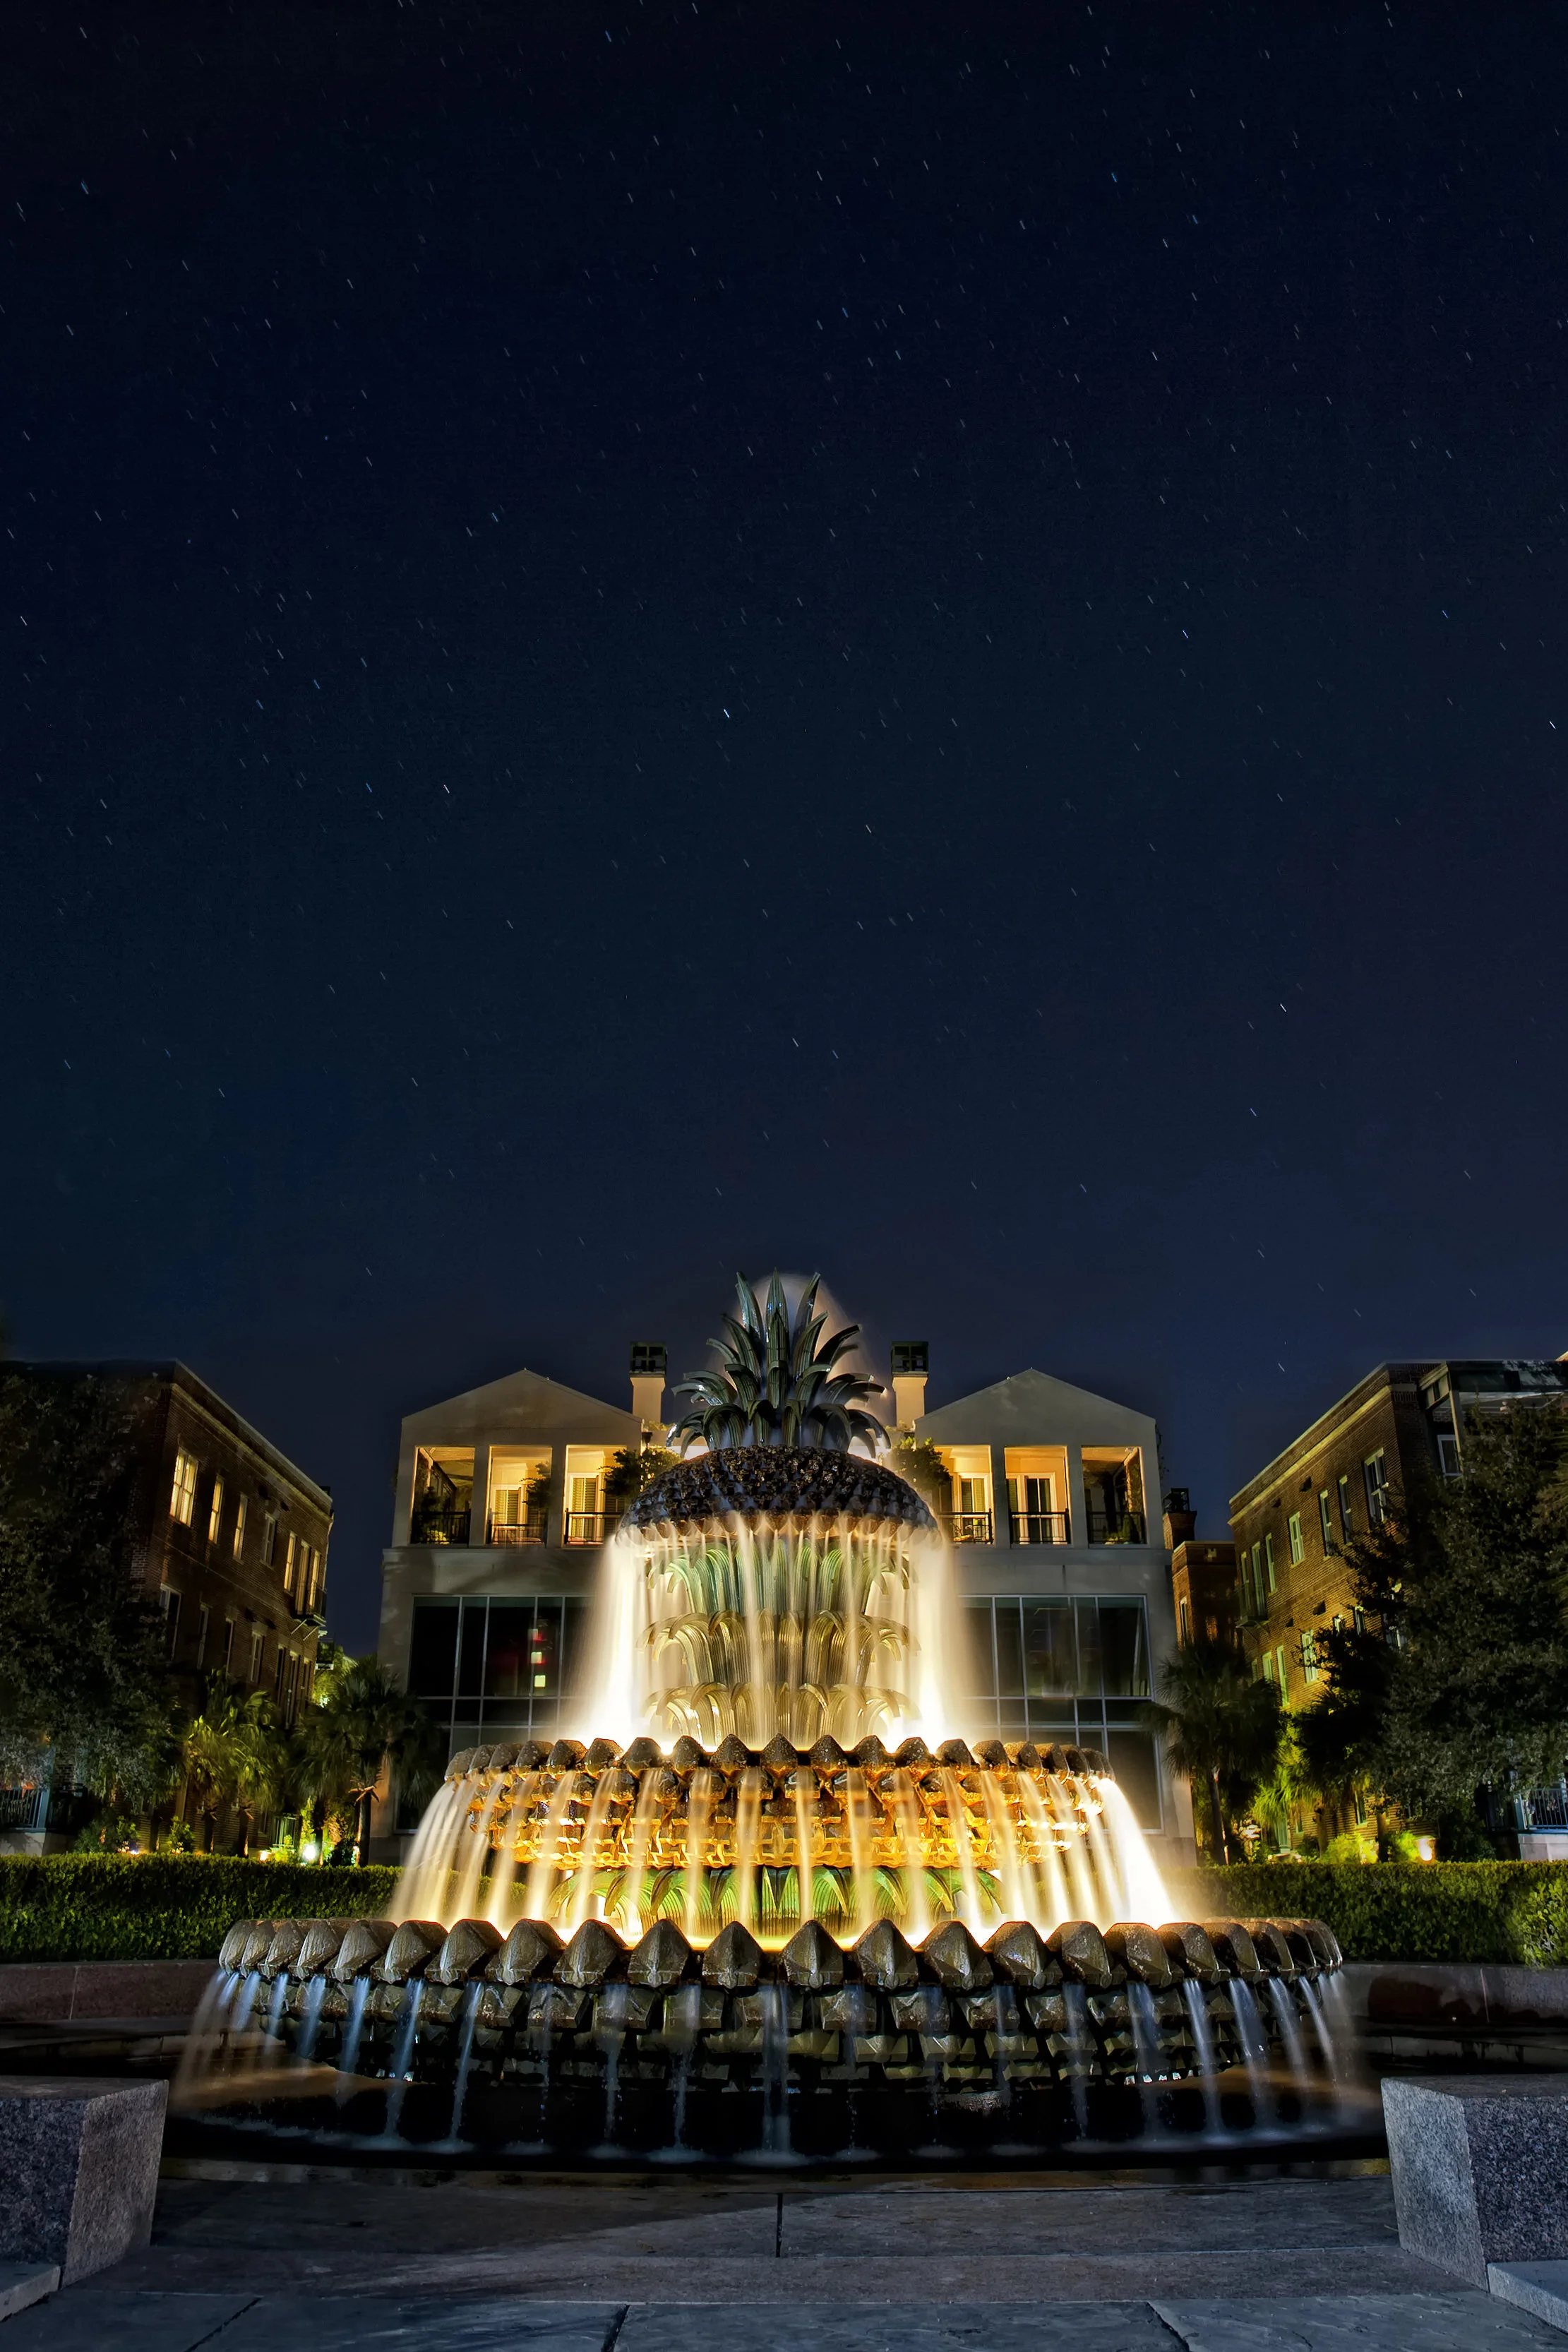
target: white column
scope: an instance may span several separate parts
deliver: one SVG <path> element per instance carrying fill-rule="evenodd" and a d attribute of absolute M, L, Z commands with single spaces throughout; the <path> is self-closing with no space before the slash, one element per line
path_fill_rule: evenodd
<path fill-rule="evenodd" d="M 469 1545 L 475 1548 L 483 1548 L 487 1540 L 487 1521 L 490 1487 L 492 1446 L 489 1441 L 476 1441 L 474 1460 L 474 1479 L 471 1500 Z"/>
<path fill-rule="evenodd" d="M 989 1450 L 992 1499 L 993 1543 L 997 1548 L 1010 1548 L 1011 1542 L 1005 1463 L 1005 1446 L 992 1444 Z"/>

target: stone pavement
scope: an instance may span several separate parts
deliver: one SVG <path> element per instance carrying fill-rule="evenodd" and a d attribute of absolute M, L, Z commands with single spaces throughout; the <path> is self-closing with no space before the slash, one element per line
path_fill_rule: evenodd
<path fill-rule="evenodd" d="M 1530 2313 L 1469 2290 L 1399 2250 L 1386 2174 L 1343 2166 L 1335 2177 L 1150 2181 L 1146 2176 L 786 2180 L 384 2174 L 209 2165 L 168 2168 L 151 2248 L 5 2324 L 2 2352 L 686 2352 L 716 2334 L 727 2352 L 1564 2352 L 1564 2336 Z"/>

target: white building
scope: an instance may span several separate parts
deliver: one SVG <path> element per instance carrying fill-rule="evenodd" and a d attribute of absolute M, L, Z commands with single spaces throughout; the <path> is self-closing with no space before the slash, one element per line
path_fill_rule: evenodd
<path fill-rule="evenodd" d="M 903 1343 L 894 1350 L 894 1415 L 940 1452 L 952 1480 L 949 1528 L 972 1640 L 969 1675 L 976 1731 L 1103 1748 L 1144 1826 L 1171 1861 L 1192 1859 L 1191 1810 L 1186 1784 L 1173 1780 L 1140 1716 L 1155 1671 L 1176 1645 L 1169 1561 L 1156 1506 L 1158 1437 L 1153 1419 L 1031 1369 L 926 1412 L 925 1344 Z M 617 1522 L 605 1484 L 616 1453 L 661 1433 L 665 1351 L 643 1345 L 633 1349 L 630 1409 L 618 1409 L 525 1370 L 411 1415 L 403 1422 L 392 1543 L 384 1556 L 380 1656 L 443 1719 L 453 1752 L 484 1743 L 555 1738 L 563 1699 L 574 1697 L 601 1548 Z"/>

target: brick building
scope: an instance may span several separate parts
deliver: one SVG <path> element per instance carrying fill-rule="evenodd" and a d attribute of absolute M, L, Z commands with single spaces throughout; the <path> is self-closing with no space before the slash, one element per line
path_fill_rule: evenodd
<path fill-rule="evenodd" d="M 327 1554 L 334 1508 L 329 1496 L 184 1365 L 112 1362 L 99 1364 L 13 1363 L 5 1373 L 42 1381 L 93 1379 L 130 1412 L 138 1463 L 131 1559 L 139 1585 L 164 1609 L 169 1674 L 182 1702 L 192 1704 L 212 1672 L 222 1671 L 238 1686 L 265 1689 L 289 1720 L 308 1699 L 319 1636 L 324 1628 Z"/>
<path fill-rule="evenodd" d="M 1184 1647 L 1194 1642 L 1233 1643 L 1237 1639 L 1238 1591 L 1237 1548 L 1233 1542 L 1188 1538 L 1176 1544 L 1172 1549 L 1172 1586 L 1179 1643 Z"/>
<path fill-rule="evenodd" d="M 1357 1536 L 1381 1524 L 1393 1500 L 1421 1480 L 1461 1475 L 1467 1413 L 1529 1402 L 1568 1403 L 1568 1360 L 1423 1360 L 1379 1365 L 1232 1496 L 1230 1520 L 1236 1549 L 1239 1630 L 1243 1649 L 1255 1672 L 1276 1684 L 1287 1706 L 1312 1703 L 1319 1678 L 1317 1639 L 1323 1630 L 1347 1622 L 1355 1612 L 1347 1548 Z"/>

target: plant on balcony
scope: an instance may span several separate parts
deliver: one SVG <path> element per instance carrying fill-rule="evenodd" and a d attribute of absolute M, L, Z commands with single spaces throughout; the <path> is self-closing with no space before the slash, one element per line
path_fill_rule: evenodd
<path fill-rule="evenodd" d="M 620 1512 L 658 1477 L 674 1465 L 677 1455 L 659 1446 L 621 1448 L 613 1454 L 603 1475 L 602 1490 L 607 1508 Z"/>
<path fill-rule="evenodd" d="M 920 1494 L 936 1513 L 946 1513 L 951 1509 L 952 1476 L 938 1447 L 908 1435 L 901 1438 L 890 1455 L 890 1466 Z"/>

